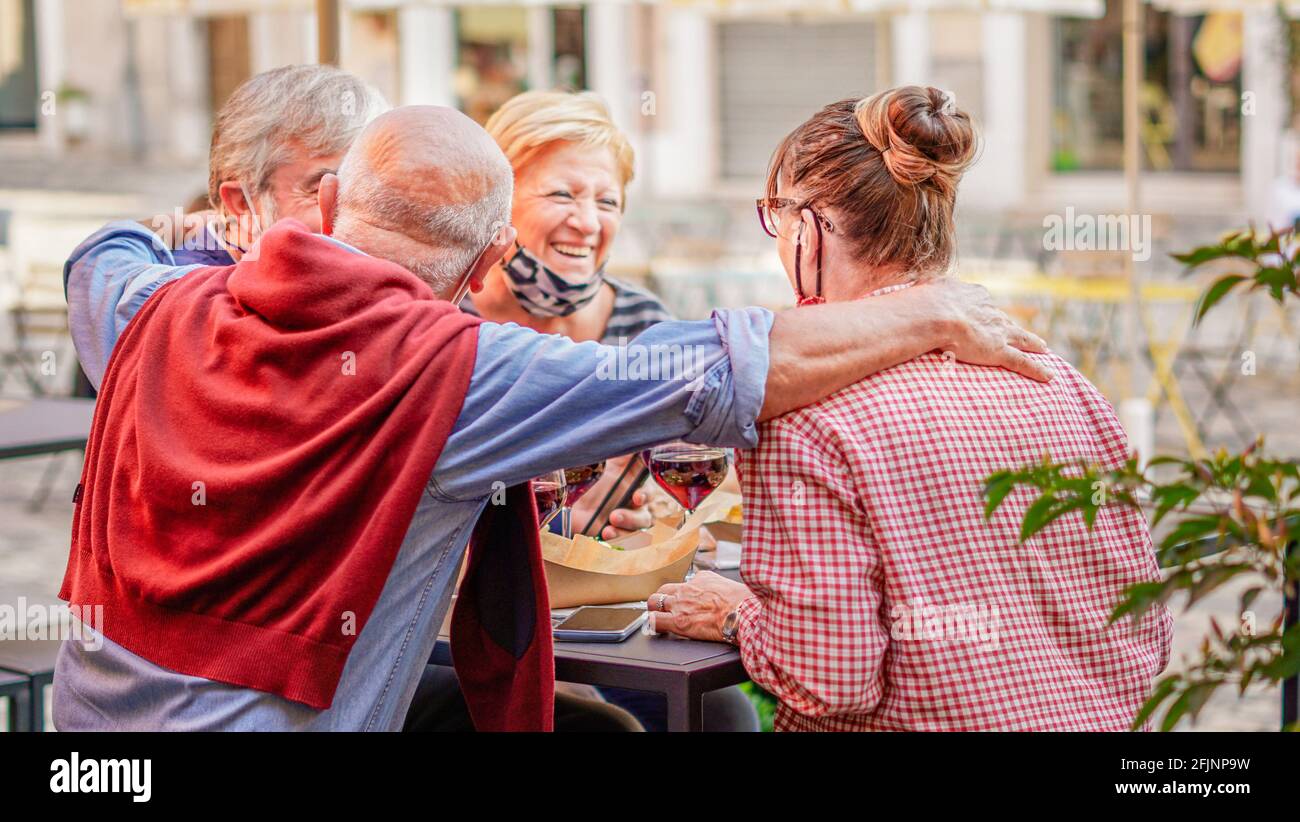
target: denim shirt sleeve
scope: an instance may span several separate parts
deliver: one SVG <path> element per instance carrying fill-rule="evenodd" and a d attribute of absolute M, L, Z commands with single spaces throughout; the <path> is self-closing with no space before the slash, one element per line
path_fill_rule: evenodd
<path fill-rule="evenodd" d="M 98 389 L 114 345 L 129 321 L 160 286 L 199 267 L 195 265 L 177 266 L 171 253 L 146 227 L 129 220 L 109 223 L 78 246 L 64 266 L 64 280 L 69 327 L 80 363 L 91 383 Z"/>
<path fill-rule="evenodd" d="M 513 485 L 548 471 L 590 463 L 675 439 L 749 449 L 758 443 L 756 419 L 762 405 L 769 362 L 768 339 L 774 315 L 760 308 L 715 311 L 711 319 L 693 322 L 671 321 L 657 323 L 623 348 L 541 334 L 514 324 L 483 323 L 480 327 L 475 366 L 464 405 L 432 475 L 431 492 L 449 500 L 465 500 L 490 495 L 496 482 Z"/>

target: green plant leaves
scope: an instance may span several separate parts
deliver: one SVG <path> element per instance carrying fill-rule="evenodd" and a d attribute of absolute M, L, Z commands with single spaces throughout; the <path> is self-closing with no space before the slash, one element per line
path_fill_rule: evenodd
<path fill-rule="evenodd" d="M 1196 305 L 1194 313 L 1194 322 L 1199 324 L 1205 315 L 1235 287 L 1249 278 L 1235 274 L 1222 277 L 1214 282 L 1201 296 Z"/>
<path fill-rule="evenodd" d="M 984 514 L 986 520 L 990 519 L 995 511 L 1010 492 L 1016 487 L 1018 475 L 1014 472 L 1004 471 L 992 475 L 986 482 L 984 492 L 986 499 Z"/>
<path fill-rule="evenodd" d="M 1160 680 L 1147 700 L 1140 709 L 1131 726 L 1133 730 L 1140 730 L 1164 701 L 1170 697 L 1175 691 L 1179 682 L 1179 676 L 1168 676 Z"/>
<path fill-rule="evenodd" d="M 1252 290 L 1264 290 L 1277 302 L 1282 303 L 1287 296 L 1300 294 L 1297 285 L 1297 252 L 1300 247 L 1297 243 L 1294 229 L 1262 233 L 1250 228 L 1229 233 L 1216 244 L 1198 247 L 1189 252 L 1171 254 L 1173 258 L 1186 266 L 1184 273 L 1190 273 L 1203 265 L 1220 260 L 1239 259 L 1252 268 L 1247 274 L 1234 273 L 1219 278 L 1202 294 L 1195 307 L 1193 323 L 1197 323 L 1235 287 L 1244 283 Z"/>
<path fill-rule="evenodd" d="M 1185 715 L 1190 715 L 1193 720 L 1198 716 L 1201 710 L 1217 688 L 1217 684 L 1206 682 L 1194 682 L 1186 685 L 1174 701 L 1164 716 L 1160 724 L 1160 730 L 1167 732 L 1173 730 L 1179 720 Z"/>

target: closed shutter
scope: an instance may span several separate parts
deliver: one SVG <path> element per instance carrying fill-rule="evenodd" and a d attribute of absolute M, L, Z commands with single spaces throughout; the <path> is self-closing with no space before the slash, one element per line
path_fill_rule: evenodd
<path fill-rule="evenodd" d="M 753 180 L 764 176 L 773 150 L 786 134 L 826 104 L 847 98 L 858 98 L 876 91 L 874 74 L 876 37 L 872 22 L 841 18 L 831 22 L 799 22 L 731 21 L 718 24 L 720 90 L 719 99 L 722 176 L 727 179 Z"/>

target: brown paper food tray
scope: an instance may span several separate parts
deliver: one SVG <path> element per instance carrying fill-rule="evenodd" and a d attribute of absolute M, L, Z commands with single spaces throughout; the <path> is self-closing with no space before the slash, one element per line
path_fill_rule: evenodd
<path fill-rule="evenodd" d="M 618 542 L 625 550 L 617 550 L 590 538 L 579 536 L 571 540 L 549 533 L 542 533 L 542 550 L 548 582 L 550 605 L 553 609 L 590 605 L 601 605 L 644 600 L 664 584 L 683 581 L 693 561 L 699 538 L 698 528 L 679 534 L 666 526 L 657 525 L 649 531 Z"/>

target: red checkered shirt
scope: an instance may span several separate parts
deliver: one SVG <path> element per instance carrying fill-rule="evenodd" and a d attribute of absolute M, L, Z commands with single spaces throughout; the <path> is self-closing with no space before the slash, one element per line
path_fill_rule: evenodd
<path fill-rule="evenodd" d="M 1125 436 L 1109 402 L 1073 368 L 1053 354 L 1036 357 L 1056 370 L 1056 380 L 1044 385 L 1003 370 L 955 363 L 933 353 L 880 373 L 813 405 L 763 424 L 758 449 L 741 454 L 739 465 L 745 501 L 742 576 L 756 596 L 740 605 L 739 643 L 751 679 L 779 698 L 777 730 L 1127 730 L 1169 656 L 1173 622 L 1166 608 L 1107 627 L 1108 616 L 1125 586 L 1159 578 L 1147 524 L 1141 513 L 1120 505 L 1103 506 L 1091 532 L 1075 511 L 1021 544 L 1017 538 L 1023 514 L 1036 495 L 1024 487 L 1013 492 L 988 522 L 983 515 L 982 483 L 993 472 L 1050 458 L 1118 466 L 1128 456 Z"/>

